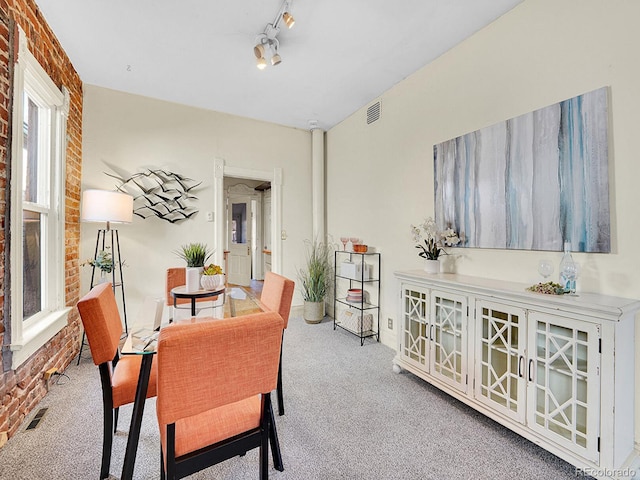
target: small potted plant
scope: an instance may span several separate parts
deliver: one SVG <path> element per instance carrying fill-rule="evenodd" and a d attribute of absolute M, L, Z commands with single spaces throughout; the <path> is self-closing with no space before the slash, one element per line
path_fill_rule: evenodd
<path fill-rule="evenodd" d="M 182 245 L 180 249 L 175 251 L 176 255 L 186 261 L 188 267 L 204 268 L 205 263 L 213 253 L 213 252 L 209 250 L 206 244 L 200 243 L 189 243 L 191 244 Z"/>
<path fill-rule="evenodd" d="M 193 292 L 200 289 L 201 281 L 201 276 L 203 272 L 205 263 L 213 253 L 213 252 L 209 250 L 206 244 L 200 243 L 189 243 L 191 244 L 182 245 L 180 249 L 175 251 L 176 255 L 186 261 L 187 265 L 186 274 L 186 292 Z"/>
<path fill-rule="evenodd" d="M 306 258 L 306 266 L 298 270 L 298 278 L 300 282 L 304 305 L 303 317 L 307 323 L 320 323 L 324 317 L 325 312 L 324 307 L 325 305 L 324 300 L 331 286 L 332 274 L 332 265 L 331 260 L 332 248 L 330 244 L 317 240 L 305 242 L 307 247 Z"/>
<path fill-rule="evenodd" d="M 115 268 L 112 255 L 110 251 L 110 247 L 106 246 L 104 250 L 99 251 L 96 255 L 95 259 L 88 259 L 81 263 L 80 266 L 84 266 L 88 265 L 100 270 L 100 278 L 97 283 L 101 283 L 106 281 L 106 275 L 111 273 Z M 121 265 L 125 266 L 124 260 Z"/>
<path fill-rule="evenodd" d="M 440 265 L 439 258 L 441 254 L 447 254 L 443 247 L 446 246 L 455 246 L 460 242 L 460 238 L 452 228 L 448 228 L 441 232 L 438 231 L 435 221 L 431 218 L 427 218 L 421 225 L 417 226 L 411 225 L 411 232 L 413 240 L 418 244 L 414 247 L 420 250 L 418 255 L 425 259 L 424 270 L 428 273 L 440 273 Z"/>
<path fill-rule="evenodd" d="M 225 283 L 225 276 L 220 266 L 215 264 L 210 264 L 205 266 L 201 280 L 201 285 L 203 289 L 208 290 L 216 290 L 222 287 Z"/>

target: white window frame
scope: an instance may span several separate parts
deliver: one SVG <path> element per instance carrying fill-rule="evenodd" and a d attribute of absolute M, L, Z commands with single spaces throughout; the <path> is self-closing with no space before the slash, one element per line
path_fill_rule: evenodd
<path fill-rule="evenodd" d="M 19 28 L 19 42 L 18 57 L 14 70 L 13 122 L 11 168 L 11 221 L 10 225 L 11 239 L 10 269 L 11 275 L 11 335 L 12 369 L 16 369 L 63 328 L 67 323 L 68 314 L 71 308 L 65 306 L 65 243 L 64 239 L 65 203 L 66 125 L 69 108 L 69 95 L 67 90 L 60 91 L 28 49 L 25 33 Z M 24 95 L 26 91 L 43 112 L 49 109 L 48 126 L 42 133 L 50 145 L 47 167 L 50 183 L 46 186 L 47 198 L 46 218 L 42 268 L 43 310 L 23 321 L 23 203 L 22 192 Z"/>

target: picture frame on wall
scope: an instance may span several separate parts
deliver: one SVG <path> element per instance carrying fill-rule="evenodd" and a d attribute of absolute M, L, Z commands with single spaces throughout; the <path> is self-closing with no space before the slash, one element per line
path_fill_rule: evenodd
<path fill-rule="evenodd" d="M 440 228 L 452 227 L 461 234 L 462 247 L 562 251 L 564 242 L 570 242 L 572 251 L 606 253 L 611 251 L 609 188 L 608 105 L 609 87 L 598 89 L 434 145 L 435 220 Z"/>

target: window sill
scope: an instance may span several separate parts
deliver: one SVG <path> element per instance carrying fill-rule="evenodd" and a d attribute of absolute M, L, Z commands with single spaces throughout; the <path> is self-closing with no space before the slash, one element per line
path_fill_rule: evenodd
<path fill-rule="evenodd" d="M 11 344 L 11 349 L 13 353 L 12 360 L 12 370 L 16 369 L 67 325 L 68 314 L 71 310 L 71 306 L 66 308 L 53 312 L 44 317 L 33 325 L 23 330 L 21 343 L 16 342 Z"/>

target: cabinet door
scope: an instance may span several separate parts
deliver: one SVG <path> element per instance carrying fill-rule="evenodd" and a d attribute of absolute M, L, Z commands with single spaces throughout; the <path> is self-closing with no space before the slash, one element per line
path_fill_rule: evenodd
<path fill-rule="evenodd" d="M 529 312 L 529 361 L 527 374 L 529 378 L 528 424 L 530 428 L 543 434 L 553 441 L 594 462 L 598 460 L 598 443 L 600 415 L 600 381 L 599 326 L 563 317 L 535 312 Z"/>
<path fill-rule="evenodd" d="M 428 370 L 428 343 L 427 335 L 429 294 L 427 289 L 411 285 L 404 285 L 403 283 L 401 305 L 402 305 L 400 341 L 400 352 L 403 359 L 408 362 L 415 365 L 425 372 Z"/>
<path fill-rule="evenodd" d="M 461 391 L 466 392 L 467 382 L 466 364 L 467 360 L 467 300 L 464 296 L 436 291 L 431 292 L 431 310 L 429 331 L 430 347 L 430 371 L 433 376 Z"/>
<path fill-rule="evenodd" d="M 526 319 L 525 310 L 515 307 L 498 304 L 478 299 L 476 306 L 476 334 L 477 340 L 476 349 L 475 394 L 477 399 L 497 411 L 521 423 L 525 423 L 526 393 L 525 363 L 526 353 Z"/>

